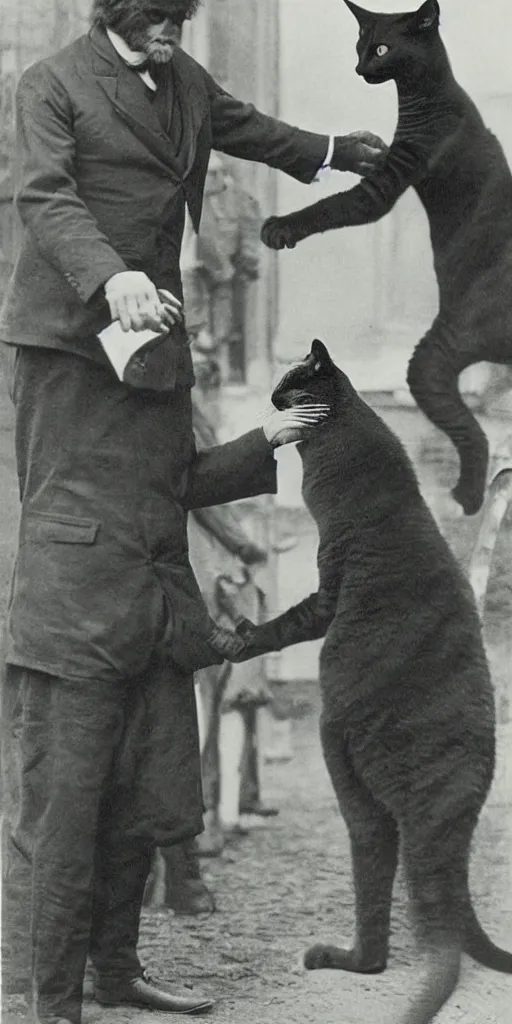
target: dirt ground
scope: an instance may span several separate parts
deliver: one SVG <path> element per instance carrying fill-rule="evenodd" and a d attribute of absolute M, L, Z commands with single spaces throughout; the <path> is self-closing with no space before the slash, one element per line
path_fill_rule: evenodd
<path fill-rule="evenodd" d="M 335 972 L 303 972 L 300 961 L 302 950 L 316 940 L 350 940 L 353 920 L 353 899 L 347 834 L 339 815 L 319 750 L 315 685 L 307 684 L 297 688 L 297 696 L 312 703 L 309 715 L 293 724 L 295 757 L 291 763 L 267 766 L 264 795 L 282 809 L 279 818 L 267 828 L 253 831 L 250 837 L 238 839 L 220 859 L 205 864 L 205 876 L 217 895 L 218 912 L 206 921 L 174 918 L 165 912 L 144 917 L 142 956 L 162 976 L 181 978 L 204 988 L 219 1001 L 214 1019 L 220 1024 L 310 1024 L 366 1024 L 371 1021 L 392 1024 L 406 994 L 413 991 L 418 975 L 416 955 L 407 919 L 403 887 L 397 883 L 390 970 L 379 977 L 366 979 Z M 511 854 L 511 816 L 504 813 L 504 795 L 511 787 L 504 784 L 502 760 L 498 776 L 498 784 L 481 821 L 473 858 L 472 889 L 482 922 L 497 941 L 512 945 Z M 464 964 L 461 985 L 448 1010 L 438 1017 L 441 1024 L 507 1024 L 512 1021 L 512 981 L 468 963 Z M 126 1024 L 123 1014 L 108 1016 L 91 1008 L 85 1015 L 86 1024 Z"/>
<path fill-rule="evenodd" d="M 310 703 L 309 714 L 293 723 L 294 757 L 291 762 L 266 766 L 263 795 L 281 808 L 280 816 L 270 825 L 232 843 L 218 860 L 204 861 L 204 876 L 217 895 L 218 911 L 209 918 L 177 918 L 169 910 L 145 912 L 140 947 L 143 960 L 159 978 L 189 982 L 218 1000 L 212 1021 L 221 1024 L 396 1024 L 398 1011 L 418 980 L 418 965 L 406 914 L 404 890 L 398 879 L 393 924 L 392 953 L 388 972 L 371 979 L 333 972 L 302 972 L 300 965 L 300 952 L 315 940 L 350 940 L 353 918 L 353 901 L 347 836 L 336 807 L 319 749 L 315 688 L 312 683 L 297 686 L 297 697 Z M 511 852 L 511 814 L 505 812 L 504 801 L 512 776 L 509 766 L 507 785 L 503 765 L 506 735 L 501 735 L 498 781 L 481 820 L 472 863 L 472 890 L 481 920 L 495 940 L 512 947 Z M 507 1024 L 512 1021 L 512 980 L 479 967 L 465 960 L 459 989 L 439 1018 L 439 1024 Z M 84 1011 L 84 1024 L 165 1024 L 166 1015 L 104 1010 L 89 1002 Z M 4 1016 L 4 1024 L 22 1024 L 26 1016 L 13 1010 Z"/>
<path fill-rule="evenodd" d="M 203 862 L 205 879 L 217 896 L 218 911 L 209 918 L 177 918 L 168 910 L 145 911 L 141 937 L 141 957 L 156 977 L 190 983 L 210 994 L 218 1002 L 212 1019 L 219 1024 L 365 1024 L 397 1024 L 400 1012 L 418 981 L 419 966 L 407 919 L 405 895 L 399 878 L 396 887 L 391 958 L 387 973 L 369 979 L 335 972 L 304 973 L 300 965 L 300 953 L 314 941 L 350 941 L 353 919 L 353 899 L 348 843 L 321 756 L 317 731 L 318 701 L 315 682 L 294 683 L 293 696 L 305 713 L 292 722 L 294 757 L 288 763 L 266 764 L 263 776 L 263 797 L 280 808 L 280 815 L 267 826 L 231 841 L 220 858 Z M 512 727 L 501 725 L 498 738 L 498 767 L 494 788 L 482 816 L 475 842 L 471 874 L 473 895 L 481 921 L 496 942 L 512 948 Z M 465 961 L 458 991 L 438 1018 L 440 1024 L 512 1024 L 512 980 Z M 0 587 L 4 588 L 12 555 L 17 498 L 12 474 L 11 435 L 0 428 L 0 488 L 3 526 L 0 536 Z M 85 1003 L 84 1024 L 163 1024 L 169 1016 L 130 1010 L 105 1011 L 93 1003 Z M 28 1019 L 22 1006 L 12 1003 L 4 1007 L 3 1024 L 21 1024 Z M 497 647 L 493 655 L 497 672 L 509 674 L 510 667 Z M 495 599 L 502 613 L 504 601 Z"/>
<path fill-rule="evenodd" d="M 141 940 L 142 959 L 158 977 L 196 985 L 218 1000 L 212 1020 L 220 1024 L 356 1024 L 395 1024 L 398 1011 L 418 980 L 418 965 L 405 909 L 405 895 L 399 878 L 396 888 L 391 961 L 387 973 L 371 979 L 333 972 L 304 973 L 300 966 L 300 952 L 315 940 L 350 940 L 353 918 L 353 902 L 347 834 L 339 816 L 321 756 L 318 735 L 315 685 L 307 682 L 296 687 L 297 698 L 310 709 L 303 719 L 293 721 L 294 760 L 265 767 L 264 796 L 281 808 L 279 817 L 270 824 L 232 842 L 218 859 L 204 862 L 204 877 L 217 895 L 218 911 L 209 918 L 178 918 L 168 910 L 145 912 Z M 500 762 L 496 785 L 482 817 L 475 844 L 472 868 L 472 891 L 481 921 L 495 940 L 512 947 L 511 853 L 512 821 L 504 803 L 512 778 L 510 750 L 505 773 L 506 730 L 500 736 Z M 512 1021 L 512 980 L 465 961 L 458 991 L 438 1019 L 441 1024 L 505 1024 Z M 84 1024 L 162 1024 L 169 1017 L 135 1011 L 106 1011 L 92 1003 L 85 1004 Z M 27 1018 L 13 1004 L 4 1015 L 4 1024 L 20 1024 Z"/>

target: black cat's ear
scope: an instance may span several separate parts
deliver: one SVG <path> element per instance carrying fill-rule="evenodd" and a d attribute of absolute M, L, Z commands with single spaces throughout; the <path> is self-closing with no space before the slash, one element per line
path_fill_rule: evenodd
<path fill-rule="evenodd" d="M 410 17 L 409 22 L 410 27 L 416 31 L 427 31 L 431 29 L 439 27 L 440 19 L 440 8 L 438 0 L 426 0 L 419 9 Z"/>
<path fill-rule="evenodd" d="M 322 370 L 331 369 L 334 365 L 326 347 L 319 339 L 315 339 L 312 343 L 310 356 L 314 362 L 313 367 L 316 372 Z"/>
<path fill-rule="evenodd" d="M 360 7 L 350 0 L 344 0 L 346 5 L 356 18 L 360 26 L 363 26 L 370 21 L 375 20 L 375 14 Z"/>

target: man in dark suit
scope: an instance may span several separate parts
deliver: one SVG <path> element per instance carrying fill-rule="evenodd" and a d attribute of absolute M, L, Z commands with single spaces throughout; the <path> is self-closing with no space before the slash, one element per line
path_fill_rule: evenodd
<path fill-rule="evenodd" d="M 17 207 L 25 233 L 0 320 L 0 337 L 7 345 L 16 422 L 16 451 L 21 500 L 20 538 L 9 607 L 4 712 L 8 758 L 7 787 L 13 805 L 7 816 L 4 969 L 7 989 L 18 971 L 30 987 L 36 1024 L 80 1024 L 83 975 L 88 951 L 96 970 L 96 999 L 104 1005 L 132 1004 L 176 1012 L 201 1012 L 211 1007 L 209 998 L 153 983 L 136 956 L 140 909 L 153 849 L 197 835 L 202 829 L 202 799 L 192 672 L 223 659 L 214 622 L 210 618 L 187 559 L 186 511 L 276 490 L 273 446 L 299 438 L 317 418 L 304 411 L 274 412 L 262 427 L 229 444 L 197 453 L 192 433 L 190 390 L 194 379 L 181 306 L 180 251 L 186 205 L 197 229 L 211 147 L 244 159 L 260 161 L 309 183 L 328 156 L 333 168 L 363 171 L 378 158 L 382 144 L 371 135 L 330 139 L 289 127 L 230 97 L 178 44 L 182 23 L 198 6 L 185 0 L 95 0 L 92 31 L 52 57 L 29 68 L 20 79 L 17 101 Z M 140 365 L 131 386 L 118 379 L 96 336 L 114 318 L 125 330 L 166 329 L 165 341 Z"/>

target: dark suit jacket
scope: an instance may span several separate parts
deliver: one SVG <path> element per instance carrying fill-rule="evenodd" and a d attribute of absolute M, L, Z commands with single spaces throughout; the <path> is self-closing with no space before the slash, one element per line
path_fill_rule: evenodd
<path fill-rule="evenodd" d="M 260 113 L 250 104 L 239 102 L 219 87 L 201 66 L 179 48 L 173 57 L 177 96 L 182 111 L 184 152 L 179 163 L 169 138 L 164 134 L 141 79 L 126 67 L 103 31 L 95 28 L 59 53 L 30 67 L 20 79 L 17 97 L 17 207 L 25 230 L 22 244 L 0 320 L 0 339 L 15 345 L 37 345 L 77 352 L 102 361 L 102 352 L 94 336 L 109 320 L 102 287 L 113 274 L 128 269 L 144 270 L 156 284 L 181 295 L 179 254 L 186 202 L 196 229 L 199 225 L 206 172 L 211 148 L 278 168 L 304 182 L 311 181 L 326 155 L 328 137 L 300 131 Z"/>
<path fill-rule="evenodd" d="M 18 206 L 25 232 L 0 324 L 0 338 L 17 347 L 12 377 L 16 416 L 17 459 L 22 495 L 20 542 L 11 595 L 7 652 L 9 661 L 58 675 L 115 679 L 144 671 L 156 649 L 192 669 L 215 661 L 206 645 L 212 625 L 187 558 L 186 509 L 225 502 L 276 489 L 273 453 L 260 430 L 205 454 L 194 451 L 189 380 L 182 379 L 174 393 L 148 394 L 118 382 L 94 334 L 109 320 L 105 302 L 96 298 L 111 275 L 129 268 L 144 270 L 155 283 L 180 295 L 179 255 L 186 202 L 197 228 L 211 146 L 239 157 L 262 161 L 309 182 L 326 155 L 327 138 L 302 132 L 267 117 L 226 94 L 196 62 L 179 49 L 173 57 L 177 97 L 181 106 L 183 133 L 180 160 L 160 125 L 141 79 L 123 64 L 104 32 L 96 29 L 53 57 L 35 65 L 22 76 L 18 92 Z"/>
<path fill-rule="evenodd" d="M 62 677 L 120 679 L 146 671 L 155 652 L 192 670 L 218 661 L 206 643 L 213 627 L 188 560 L 187 510 L 231 501 L 276 489 L 274 452 L 259 428 L 236 440 L 197 452 L 194 442 L 190 388 L 178 387 L 174 393 L 145 393 L 119 382 L 107 367 L 56 350 L 18 346 L 9 374 L 16 418 L 16 454 L 22 504 L 19 542 L 8 616 L 7 661 Z"/>

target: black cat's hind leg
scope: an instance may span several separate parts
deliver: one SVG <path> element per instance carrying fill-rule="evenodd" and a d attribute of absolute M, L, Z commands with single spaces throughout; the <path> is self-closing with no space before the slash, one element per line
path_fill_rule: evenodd
<path fill-rule="evenodd" d="M 335 725 L 322 725 L 321 736 L 325 760 L 342 813 L 350 835 L 355 899 L 356 931 L 353 948 L 345 949 L 330 945 L 315 945 L 306 952 L 304 962 L 307 969 L 337 969 L 370 974 L 385 970 L 388 956 L 392 889 L 397 866 L 398 832 L 394 819 L 356 778 L 349 758 L 344 748 L 342 730 Z"/>
<path fill-rule="evenodd" d="M 410 390 L 419 407 L 435 426 L 447 434 L 457 450 L 460 461 L 460 474 L 458 482 L 451 494 L 462 507 L 466 515 L 474 515 L 480 508 L 484 499 L 487 476 L 489 451 L 487 438 L 473 414 L 462 400 L 458 385 L 458 377 L 466 367 L 485 358 L 472 351 L 438 318 L 426 336 L 419 342 L 409 364 L 407 379 Z"/>

